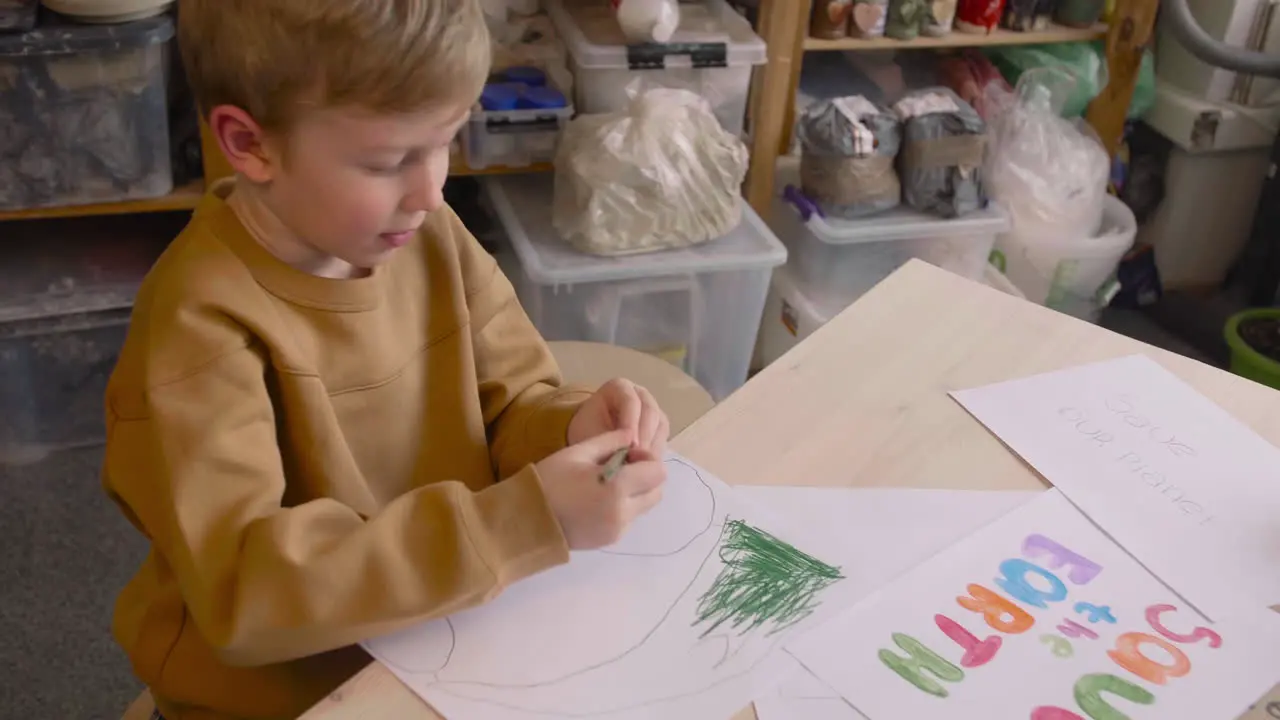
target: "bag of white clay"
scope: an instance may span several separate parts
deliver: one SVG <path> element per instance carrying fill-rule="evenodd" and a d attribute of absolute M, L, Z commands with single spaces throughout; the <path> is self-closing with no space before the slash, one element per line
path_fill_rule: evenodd
<path fill-rule="evenodd" d="M 561 236 L 580 251 L 595 255 L 626 255 L 695 245 L 724 236 L 741 221 L 741 186 L 748 167 L 748 150 L 740 139 L 722 128 L 705 98 L 687 90 L 647 86 L 641 79 L 628 86 L 629 105 L 612 113 L 581 115 L 569 123 L 560 138 L 555 165 L 553 223 Z"/>

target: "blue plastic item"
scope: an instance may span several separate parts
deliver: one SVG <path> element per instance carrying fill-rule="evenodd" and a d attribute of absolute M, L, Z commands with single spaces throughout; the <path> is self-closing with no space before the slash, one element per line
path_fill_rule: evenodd
<path fill-rule="evenodd" d="M 483 88 L 480 100 L 481 107 L 486 111 L 504 111 L 516 109 L 519 103 L 521 96 L 524 92 L 525 86 L 513 83 L 488 83 Z"/>
<path fill-rule="evenodd" d="M 547 76 L 542 70 L 535 67 L 521 66 L 504 69 L 500 74 L 506 81 L 524 84 L 530 87 L 541 87 L 547 85 Z"/>
<path fill-rule="evenodd" d="M 550 87 L 532 87 L 522 94 L 518 101 L 518 107 L 522 109 L 557 109 L 567 107 L 568 101 L 562 92 Z"/>

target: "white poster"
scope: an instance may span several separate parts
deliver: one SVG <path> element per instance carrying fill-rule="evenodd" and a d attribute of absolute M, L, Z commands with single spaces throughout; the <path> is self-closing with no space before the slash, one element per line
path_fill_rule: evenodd
<path fill-rule="evenodd" d="M 1031 720 L 1235 720 L 1280 678 L 1280 616 L 1265 610 L 1213 624 L 1194 611 L 1099 530 L 1058 491 L 1050 491 L 1005 516 L 917 568 L 837 620 L 788 644 L 788 649 L 808 669 L 872 720 L 1025 718 Z"/>
<path fill-rule="evenodd" d="M 1203 614 L 1217 621 L 1239 610 L 1253 611 L 1280 603 L 1280 450 L 1146 356 L 1131 356 L 952 394 L 971 414 L 1054 485 L 1128 551 Z"/>

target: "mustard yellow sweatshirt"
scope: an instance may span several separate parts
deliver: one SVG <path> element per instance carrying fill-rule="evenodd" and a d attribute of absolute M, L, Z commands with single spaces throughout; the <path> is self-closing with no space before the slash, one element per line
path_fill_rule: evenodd
<path fill-rule="evenodd" d="M 218 193 L 211 193 L 142 285 L 129 336 L 107 392 L 106 490 L 151 543 L 150 554 L 117 601 L 112 631 L 168 719 L 295 718 L 370 661 L 355 643 L 485 602 L 513 582 L 568 560 L 567 546 L 531 464 L 564 446 L 569 420 L 588 393 L 562 387 L 557 366 L 496 265 L 448 208 L 433 215 L 416 243 L 367 278 L 341 281 L 310 276 L 276 260 L 253 239 Z"/>

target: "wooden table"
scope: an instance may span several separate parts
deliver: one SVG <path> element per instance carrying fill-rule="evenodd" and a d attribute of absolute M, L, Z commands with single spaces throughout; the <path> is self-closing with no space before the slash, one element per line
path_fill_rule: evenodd
<path fill-rule="evenodd" d="M 1031 304 L 916 261 L 908 264 L 681 434 L 672 447 L 732 484 L 1020 490 L 1043 488 L 1045 483 L 947 396 L 947 392 L 1134 353 L 1146 353 L 1274 443 L 1280 444 L 1280 392 Z M 304 720 L 424 720 L 438 717 L 376 662 L 304 716 Z M 1246 716 L 1250 720 L 1280 718 L 1280 693 L 1275 692 Z M 745 709 L 738 718 L 751 718 L 755 714 Z"/>

